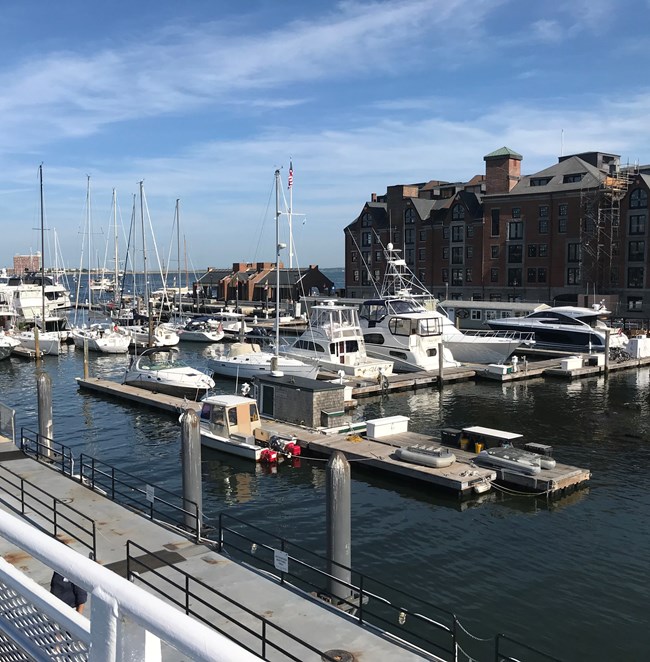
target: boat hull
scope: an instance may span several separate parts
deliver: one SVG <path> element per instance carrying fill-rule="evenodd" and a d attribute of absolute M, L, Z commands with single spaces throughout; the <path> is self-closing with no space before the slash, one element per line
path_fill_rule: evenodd
<path fill-rule="evenodd" d="M 123 384 L 139 388 L 153 392 L 185 398 L 189 400 L 197 401 L 204 397 L 208 393 L 210 389 L 203 387 L 199 388 L 193 387 L 175 385 L 156 380 L 154 377 L 140 375 L 125 379 Z"/>
<path fill-rule="evenodd" d="M 448 467 L 456 461 L 456 455 L 449 450 L 444 448 L 410 446 L 408 447 L 400 448 L 394 453 L 398 459 L 415 464 L 438 468 Z"/>
<path fill-rule="evenodd" d="M 213 435 L 201 428 L 201 444 L 208 448 L 258 462 L 260 461 L 263 448 L 255 444 L 248 443 L 247 441 L 235 439 L 229 439 Z"/>

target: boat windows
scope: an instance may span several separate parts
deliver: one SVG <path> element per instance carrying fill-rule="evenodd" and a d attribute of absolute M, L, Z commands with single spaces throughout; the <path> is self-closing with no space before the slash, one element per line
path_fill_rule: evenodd
<path fill-rule="evenodd" d="M 434 357 L 438 355 L 437 347 L 433 347 L 435 348 L 429 348 L 426 353 L 428 357 Z"/>
<path fill-rule="evenodd" d="M 364 335 L 364 342 L 367 344 L 376 345 L 380 345 L 384 344 L 384 338 L 382 334 L 378 333 L 369 333 Z"/>
<path fill-rule="evenodd" d="M 405 362 L 408 358 L 406 354 L 402 352 L 394 351 L 389 351 L 389 356 L 398 359 L 405 360 Z"/>
<path fill-rule="evenodd" d="M 319 344 L 311 341 L 298 339 L 293 346 L 296 349 L 301 349 L 313 352 L 325 353 L 325 348 Z"/>
<path fill-rule="evenodd" d="M 232 426 L 236 426 L 238 422 L 237 413 L 237 409 L 233 407 L 228 410 L 228 417 L 229 425 Z"/>
<path fill-rule="evenodd" d="M 259 415 L 258 411 L 257 406 L 256 404 L 250 404 L 250 421 L 253 422 L 257 422 L 259 419 Z"/>
<path fill-rule="evenodd" d="M 389 329 L 392 334 L 398 336 L 409 336 L 413 333 L 417 333 L 417 320 L 413 320 L 410 318 L 393 317 L 389 323 Z"/>
<path fill-rule="evenodd" d="M 442 324 L 440 318 L 428 318 L 426 319 L 422 319 L 418 321 L 418 334 L 423 337 L 433 336 L 442 334 Z"/>

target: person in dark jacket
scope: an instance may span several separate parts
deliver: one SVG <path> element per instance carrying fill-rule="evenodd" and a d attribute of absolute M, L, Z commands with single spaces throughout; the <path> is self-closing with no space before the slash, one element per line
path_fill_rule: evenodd
<path fill-rule="evenodd" d="M 74 609 L 81 614 L 87 599 L 87 592 L 82 588 L 76 585 L 69 580 L 58 573 L 54 571 L 51 581 L 50 591 L 55 596 Z"/>

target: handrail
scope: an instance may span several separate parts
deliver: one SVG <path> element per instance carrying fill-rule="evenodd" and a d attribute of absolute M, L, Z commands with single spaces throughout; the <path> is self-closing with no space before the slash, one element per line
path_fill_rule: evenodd
<path fill-rule="evenodd" d="M 533 653 L 536 660 L 550 662 L 562 662 L 560 659 L 545 653 L 528 645 L 514 639 L 504 634 L 500 633 L 495 636 L 494 662 L 519 662 L 524 651 L 528 653 Z M 508 653 L 503 650 L 507 643 L 510 649 L 514 646 L 518 649 L 516 653 Z"/>
<path fill-rule="evenodd" d="M 290 548 L 314 558 L 327 568 L 328 561 L 325 557 L 229 514 L 220 512 L 218 520 L 218 550 L 222 551 L 227 547 L 229 551 L 235 550 L 262 567 L 265 571 L 278 575 L 281 585 L 290 579 L 292 584 L 308 593 L 314 594 L 346 611 L 360 623 L 386 631 L 402 640 L 436 654 L 446 654 L 450 660 L 454 659 L 458 644 L 456 638 L 456 617 L 454 613 L 408 593 L 387 583 L 337 563 L 333 564 L 350 572 L 353 580 L 349 583 L 287 552 Z M 231 520 L 276 541 L 275 545 L 265 543 L 244 534 L 226 525 L 225 520 Z M 336 598 L 329 593 L 328 584 L 330 579 L 349 590 L 349 597 L 342 599 Z M 278 550 L 288 554 L 288 572 L 278 571 L 275 566 L 275 554 Z M 233 542 L 226 544 L 225 534 L 230 534 L 237 539 L 245 541 L 246 546 L 239 546 Z M 420 612 L 437 613 L 438 619 Z"/>
<path fill-rule="evenodd" d="M 18 500 L 20 505 L 19 514 L 38 528 L 56 537 L 63 533 L 73 538 L 89 550 L 93 559 L 97 557 L 96 536 L 96 524 L 93 519 L 10 470 L 6 466 L 0 465 L 0 484 L 4 484 L 19 491 L 19 496 L 14 498 Z M 46 500 L 28 492 L 27 487 L 51 500 L 51 505 Z M 47 531 L 43 525 L 42 520 L 52 525 L 52 531 Z M 4 476 L 3 472 L 8 474 L 15 479 L 16 483 Z M 90 539 L 90 543 L 80 535 L 85 533 Z M 17 513 L 18 511 L 5 501 L 6 505 Z M 30 507 L 38 516 L 33 516 L 29 511 Z M 14 496 L 5 489 L 4 491 L 10 496 Z M 52 514 L 48 517 L 47 510 Z M 33 500 L 29 504 L 28 499 Z"/>
<path fill-rule="evenodd" d="M 26 454 L 32 456 L 38 461 L 47 461 L 47 463 L 55 465 L 63 475 L 74 476 L 74 459 L 72 450 L 68 447 L 25 427 L 21 427 L 20 449 Z"/>
<path fill-rule="evenodd" d="M 127 472 L 118 469 L 102 461 L 82 453 L 79 457 L 79 471 L 81 481 L 93 490 L 99 490 L 110 499 L 136 512 L 147 515 L 151 520 L 158 519 L 189 531 L 197 542 L 202 538 L 202 514 L 197 503 L 183 498 L 176 494 L 161 487 L 148 484 L 143 488 L 142 479 Z M 172 499 L 181 501 L 182 505 L 173 504 Z M 187 525 L 188 516 L 195 524 Z M 162 493 L 167 498 L 161 498 L 157 493 Z"/>
<path fill-rule="evenodd" d="M 220 591 L 166 561 L 163 557 L 128 539 L 127 544 L 127 578 L 131 580 L 136 579 L 153 591 L 160 593 L 167 600 L 184 610 L 186 614 L 191 616 L 233 640 L 250 652 L 266 660 L 269 652 L 280 653 L 297 662 L 304 660 L 304 653 L 298 657 L 270 639 L 272 632 L 309 652 L 319 655 L 322 660 L 334 662 L 338 659 L 318 649 L 261 615 Z M 214 622 L 213 618 L 206 618 L 205 611 L 224 618 L 241 631 L 258 641 L 259 651 L 237 639 L 230 633 L 219 628 Z M 217 607 L 215 597 L 251 617 L 256 621 L 260 628 L 259 632 L 227 613 L 224 608 Z M 150 573 L 165 584 L 165 588 L 158 587 L 141 574 L 138 568 Z M 179 576 L 180 581 L 175 582 L 169 577 L 158 571 L 161 566 Z M 172 588 L 184 592 L 183 602 L 174 598 Z M 142 556 L 136 557 L 132 555 L 132 547 L 142 552 Z M 158 563 L 146 564 L 148 559 L 155 559 Z"/>

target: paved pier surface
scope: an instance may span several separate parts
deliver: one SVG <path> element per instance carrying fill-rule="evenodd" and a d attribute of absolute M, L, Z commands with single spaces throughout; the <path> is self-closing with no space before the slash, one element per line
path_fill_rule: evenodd
<path fill-rule="evenodd" d="M 356 624 L 336 610 L 279 585 L 278 581 L 237 563 L 206 545 L 196 544 L 185 537 L 121 506 L 43 464 L 25 456 L 9 441 L 3 439 L 0 443 L 0 475 L 9 476 L 5 468 L 96 521 L 97 539 L 97 561 L 124 576 L 127 540 L 131 540 L 148 550 L 165 556 L 170 566 L 157 569 L 161 575 L 172 574 L 177 567 L 221 592 L 321 651 L 350 651 L 358 662 L 369 661 L 403 662 L 438 658 L 417 654 Z M 0 552 L 4 558 L 40 584 L 48 588 L 52 570 L 0 537 Z M 0 510 L 16 515 L 21 509 L 14 490 L 5 481 L 0 481 Z M 218 607 L 238 621 L 254 629 L 255 617 L 225 602 Z M 235 634 L 233 622 L 210 613 L 213 624 L 222 631 Z M 297 645 L 271 630 L 266 637 L 290 651 Z M 321 660 L 321 656 L 301 649 L 293 651 L 296 657 L 306 662 Z M 39 523 L 38 505 L 25 513 L 30 521 Z M 160 584 L 162 580 L 151 573 L 141 572 L 142 579 Z M 81 544 L 66 539 L 77 552 L 88 554 Z M 163 652 L 165 660 L 180 659 L 168 650 Z M 271 653 L 268 659 L 279 660 L 287 657 Z"/>

